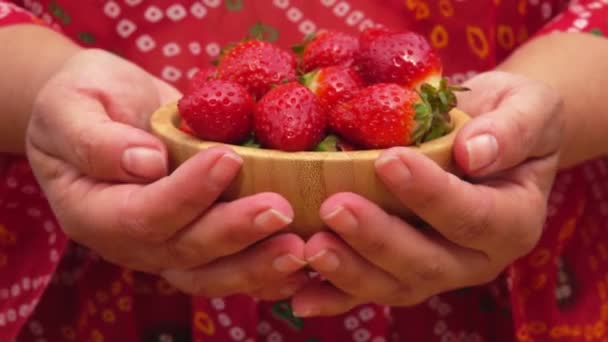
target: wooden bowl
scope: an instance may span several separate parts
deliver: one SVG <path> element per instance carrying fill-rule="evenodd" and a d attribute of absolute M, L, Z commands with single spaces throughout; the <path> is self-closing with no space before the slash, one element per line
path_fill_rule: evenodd
<path fill-rule="evenodd" d="M 374 163 L 382 150 L 373 150 L 338 152 L 287 152 L 230 145 L 232 149 L 244 159 L 243 167 L 236 178 L 222 196 L 222 200 L 231 200 L 262 192 L 276 192 L 285 197 L 294 207 L 295 217 L 290 229 L 303 237 L 307 237 L 325 228 L 319 217 L 319 208 L 323 201 L 331 195 L 340 192 L 355 192 L 372 201 L 391 213 L 406 218 L 414 217 L 386 188 L 375 172 Z M 172 169 L 198 152 L 220 143 L 202 141 L 179 130 L 178 126 L 180 119 L 176 103 L 172 103 L 158 109 L 151 117 L 151 129 L 167 146 Z M 452 146 L 456 133 L 470 118 L 460 110 L 454 109 L 450 114 L 454 123 L 454 129 L 447 135 L 412 148 L 418 149 L 443 168 L 451 172 L 456 172 L 452 157 Z"/>

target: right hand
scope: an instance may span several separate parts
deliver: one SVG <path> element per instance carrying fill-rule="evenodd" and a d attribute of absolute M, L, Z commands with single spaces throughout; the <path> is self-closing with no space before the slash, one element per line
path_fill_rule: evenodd
<path fill-rule="evenodd" d="M 213 147 L 196 155 L 169 174 L 166 149 L 160 140 L 147 132 L 149 115 L 161 105 L 180 97 L 178 91 L 134 65 L 109 53 L 98 50 L 82 50 L 69 59 L 41 90 L 35 102 L 26 137 L 27 153 L 32 168 L 61 226 L 70 238 L 88 247 L 110 262 L 135 270 L 162 275 L 169 283 L 190 294 L 209 296 L 224 296 L 239 293 L 249 294 L 262 299 L 278 299 L 290 296 L 303 286 L 307 278 L 303 269 L 303 241 L 295 234 L 275 234 L 291 222 L 294 213 L 288 202 L 277 194 L 264 193 L 227 203 L 216 203 L 218 198 L 240 169 L 243 160 L 227 147 Z"/>

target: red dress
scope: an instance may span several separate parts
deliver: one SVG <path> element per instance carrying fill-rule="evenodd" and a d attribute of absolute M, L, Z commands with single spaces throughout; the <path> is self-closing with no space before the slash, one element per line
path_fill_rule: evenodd
<path fill-rule="evenodd" d="M 413 308 L 390 308 L 369 304 L 332 318 L 297 319 L 291 316 L 284 303 L 257 302 L 246 296 L 223 298 L 193 298 L 179 293 L 158 277 L 134 272 L 106 263 L 89 250 L 68 240 L 60 229 L 24 158 L 6 155 L 0 157 L 0 340 L 35 341 L 364 341 L 608 341 L 608 164 L 601 159 L 559 173 L 552 193 L 544 235 L 536 249 L 509 267 L 501 277 L 487 285 L 441 294 Z M 58 0 L 26 0 L 13 4 L 0 0 L 0 25 L 32 21 L 58 29 L 84 46 L 105 48 L 141 65 L 147 70 L 182 89 L 196 70 L 217 56 L 222 46 L 254 31 L 286 47 L 316 29 L 331 28 L 353 33 L 377 22 L 395 28 L 408 28 L 426 35 L 443 58 L 447 75 L 456 83 L 492 68 L 529 37 L 557 30 L 590 32 L 601 35 L 608 30 L 608 1 L 579 0 L 571 4 L 558 0 L 390 0 L 374 1 L 352 0 L 197 0 L 98 0 L 94 1 Z"/>

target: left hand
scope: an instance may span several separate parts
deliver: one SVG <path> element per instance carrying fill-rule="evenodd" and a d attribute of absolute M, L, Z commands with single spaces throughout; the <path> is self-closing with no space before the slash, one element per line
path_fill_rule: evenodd
<path fill-rule="evenodd" d="M 423 232 L 402 220 L 385 212 L 369 201 L 352 193 L 337 194 L 327 199 L 319 213 L 332 232 L 320 232 L 313 236 L 305 247 L 305 255 L 311 267 L 328 281 L 313 283 L 296 294 L 292 303 L 295 314 L 302 316 L 334 315 L 342 313 L 357 305 L 370 302 L 394 306 L 409 306 L 419 303 L 433 295 L 458 288 L 483 284 L 492 280 L 509 264 L 532 249 L 540 238 L 545 219 L 546 203 L 558 165 L 562 123 L 561 98 L 549 87 L 539 82 L 502 72 L 489 72 L 475 77 L 465 84 L 471 91 L 459 95 L 459 108 L 475 117 L 458 133 L 454 147 L 454 157 L 470 181 L 446 172 L 432 161 L 411 148 L 395 148 L 385 151 L 376 162 L 377 173 L 400 201 L 433 228 L 431 233 Z"/>

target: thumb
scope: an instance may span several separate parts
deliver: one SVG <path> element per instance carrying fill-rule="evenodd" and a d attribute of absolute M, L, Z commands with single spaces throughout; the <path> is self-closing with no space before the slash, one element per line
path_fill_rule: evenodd
<path fill-rule="evenodd" d="M 161 105 L 176 101 L 182 97 L 182 93 L 175 88 L 171 85 L 153 76 L 153 81 L 158 93 L 159 100 Z"/>
<path fill-rule="evenodd" d="M 34 167 L 43 169 L 54 163 L 45 163 L 45 158 L 54 158 L 70 165 L 82 173 L 97 179 L 106 181 L 145 182 L 155 180 L 167 174 L 168 170 L 167 154 L 165 146 L 159 139 L 142 129 L 110 119 L 107 114 L 101 99 L 97 99 L 94 95 L 84 94 L 66 91 L 62 93 L 55 90 L 47 94 L 41 93 L 34 108 L 28 129 L 28 150 L 33 149 L 37 156 Z"/>
<path fill-rule="evenodd" d="M 529 81 L 517 85 L 506 91 L 496 91 L 502 95 L 491 101 L 495 105 L 483 109 L 477 116 L 461 129 L 456 138 L 454 145 L 454 157 L 459 166 L 468 174 L 474 176 L 483 176 L 509 169 L 521 163 L 530 158 L 541 158 L 557 152 L 559 147 L 559 137 L 561 133 L 561 123 L 556 114 L 561 107 L 560 97 L 549 87 L 541 83 Z"/>

